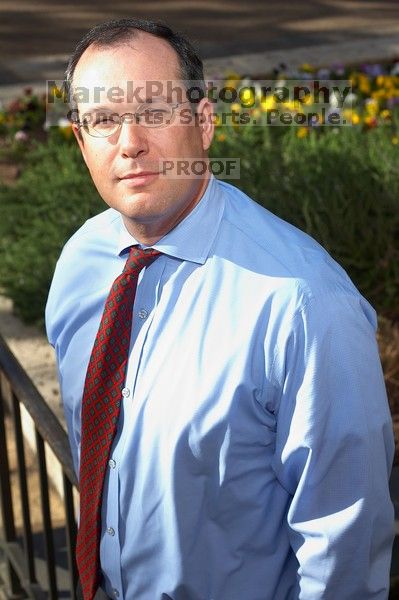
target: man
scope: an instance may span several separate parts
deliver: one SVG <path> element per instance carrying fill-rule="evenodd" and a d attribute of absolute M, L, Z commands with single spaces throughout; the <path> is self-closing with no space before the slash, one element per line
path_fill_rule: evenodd
<path fill-rule="evenodd" d="M 266 211 L 235 188 L 209 176 L 168 178 L 161 167 L 167 159 L 205 160 L 213 137 L 212 104 L 204 96 L 193 106 L 184 98 L 172 107 L 169 95 L 128 101 L 119 94 L 79 100 L 76 90 L 126 90 L 126 82 L 182 82 L 202 79 L 202 64 L 187 41 L 166 28 L 150 22 L 129 19 L 97 26 L 79 44 L 69 64 L 68 77 L 77 100 L 78 118 L 72 128 L 98 191 L 110 208 L 86 222 L 65 246 L 57 266 L 48 301 L 46 318 L 49 339 L 56 349 L 64 405 L 75 466 L 80 475 L 81 511 L 77 556 L 84 600 L 109 596 L 131 600 L 313 600 L 380 599 L 387 598 L 394 515 L 387 487 L 393 454 L 392 430 L 375 339 L 375 314 L 338 265 L 314 240 Z M 193 119 L 184 126 L 182 115 L 188 108 Z"/>

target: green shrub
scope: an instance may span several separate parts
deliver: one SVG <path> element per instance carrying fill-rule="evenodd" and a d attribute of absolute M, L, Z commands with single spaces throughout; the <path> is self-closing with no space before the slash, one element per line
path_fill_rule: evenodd
<path fill-rule="evenodd" d="M 40 144 L 33 150 L 20 178 L 13 186 L 0 186 L 0 286 L 6 295 L 13 300 L 15 312 L 27 322 L 43 323 L 44 308 L 55 264 L 65 240 L 75 231 L 84 220 L 103 209 L 104 204 L 98 195 L 91 181 L 76 145 L 55 138 L 44 144 Z"/>

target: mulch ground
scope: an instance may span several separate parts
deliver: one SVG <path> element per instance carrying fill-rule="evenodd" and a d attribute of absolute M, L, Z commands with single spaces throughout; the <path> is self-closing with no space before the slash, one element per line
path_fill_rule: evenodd
<path fill-rule="evenodd" d="M 379 345 L 381 359 L 383 367 L 389 402 L 393 423 L 396 449 L 395 456 L 395 464 L 399 464 L 399 323 L 393 323 L 386 319 L 380 317 L 379 322 L 379 328 L 377 337 Z"/>

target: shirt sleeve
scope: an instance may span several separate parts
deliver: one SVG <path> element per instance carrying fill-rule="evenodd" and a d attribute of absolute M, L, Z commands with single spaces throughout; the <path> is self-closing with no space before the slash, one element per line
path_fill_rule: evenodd
<path fill-rule="evenodd" d="M 55 349 L 57 374 L 61 395 L 63 396 L 63 391 L 65 387 L 63 380 L 62 371 L 60 368 L 60 348 L 59 337 L 62 330 L 62 326 L 65 316 L 69 311 L 60 307 L 62 298 L 66 302 L 67 296 L 63 285 L 65 278 L 62 274 L 66 271 L 63 262 L 63 252 L 57 263 L 50 289 L 46 305 L 45 316 L 45 321 L 47 337 L 50 344 Z M 63 398 L 63 407 L 73 463 L 76 475 L 79 477 L 80 428 L 80 420 L 76 417 L 80 414 L 80 410 L 74 412 L 70 404 L 65 403 Z"/>
<path fill-rule="evenodd" d="M 276 450 L 274 465 L 277 478 L 292 497 L 286 518 L 290 543 L 298 560 L 299 596 L 300 600 L 359 600 L 382 600 L 388 597 L 391 553 L 394 534 L 394 519 L 388 484 L 394 452 L 392 425 L 375 337 L 372 309 L 360 296 L 336 293 L 320 298 L 313 298 L 296 314 L 286 338 L 284 382 L 277 417 Z"/>

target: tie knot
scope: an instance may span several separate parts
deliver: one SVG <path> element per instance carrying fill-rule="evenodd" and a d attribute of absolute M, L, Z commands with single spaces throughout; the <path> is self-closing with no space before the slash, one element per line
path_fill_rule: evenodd
<path fill-rule="evenodd" d="M 146 249 L 142 249 L 136 246 L 132 246 L 130 250 L 128 258 L 125 265 L 124 272 L 126 274 L 137 274 L 145 267 L 150 265 L 161 253 L 154 249 L 150 248 Z"/>

